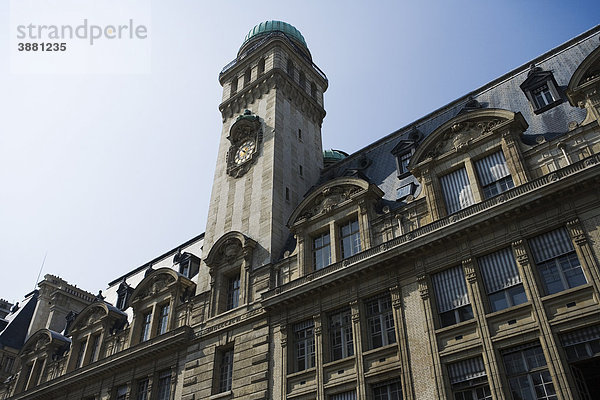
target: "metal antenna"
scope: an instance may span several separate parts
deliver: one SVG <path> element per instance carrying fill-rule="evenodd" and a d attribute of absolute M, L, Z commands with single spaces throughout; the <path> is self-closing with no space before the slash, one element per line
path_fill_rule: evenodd
<path fill-rule="evenodd" d="M 34 290 L 36 290 L 39 279 L 43 269 L 47 255 L 47 250 L 44 256 L 43 261 L 40 268 L 35 285 L 34 286 Z"/>

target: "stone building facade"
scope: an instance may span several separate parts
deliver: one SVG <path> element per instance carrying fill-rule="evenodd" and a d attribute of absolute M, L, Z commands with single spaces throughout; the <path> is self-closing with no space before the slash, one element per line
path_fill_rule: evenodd
<path fill-rule="evenodd" d="M 32 330 L 19 352 L 18 368 L 3 386 L 10 399 L 135 399 L 139 400 L 198 399 L 378 400 L 391 399 L 593 399 L 600 390 L 600 124 L 600 26 L 589 31 L 351 155 L 336 151 L 322 152 L 321 133 L 327 77 L 315 64 L 301 32 L 287 23 L 272 20 L 252 28 L 236 56 L 221 72 L 223 123 L 206 232 L 111 282 L 103 294 L 80 310 L 66 314 L 66 327 L 45 326 Z M 65 314 L 67 308 L 56 306 L 55 315 Z"/>

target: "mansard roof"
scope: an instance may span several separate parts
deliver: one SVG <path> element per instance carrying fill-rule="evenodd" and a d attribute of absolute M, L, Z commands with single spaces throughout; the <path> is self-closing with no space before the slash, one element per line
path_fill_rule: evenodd
<path fill-rule="evenodd" d="M 577 79 L 575 74 L 588 56 L 599 53 L 600 25 L 548 52 L 479 88 L 469 93 L 380 139 L 324 170 L 323 174 L 329 179 L 341 176 L 349 169 L 358 169 L 384 192 L 384 198 L 393 206 L 400 207 L 401 203 L 396 201 L 396 191 L 399 187 L 412 183 L 419 185 L 415 178 L 410 175 L 401 179 L 397 176 L 395 158 L 391 153 L 401 140 L 409 140 L 411 131 L 416 128 L 426 138 L 443 125 L 463 112 L 473 100 L 477 101 L 482 109 L 500 109 L 521 114 L 529 127 L 522 137 L 524 143 L 535 143 L 535 139 L 529 140 L 538 136 L 553 137 L 568 132 L 570 122 L 582 122 L 587 114 L 585 110 L 564 102 L 543 113 L 536 115 L 528 99 L 519 86 L 526 80 L 532 63 L 546 71 L 551 71 L 560 89 L 564 90 L 572 78 Z M 365 158 L 376 161 L 364 168 L 360 168 L 361 160 Z"/>

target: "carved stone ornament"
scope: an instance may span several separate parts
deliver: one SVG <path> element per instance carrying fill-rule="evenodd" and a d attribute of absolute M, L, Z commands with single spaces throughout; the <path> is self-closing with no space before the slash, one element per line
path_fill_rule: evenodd
<path fill-rule="evenodd" d="M 567 222 L 567 227 L 571 237 L 575 243 L 580 246 L 586 243 L 587 240 L 582 226 L 579 218 L 575 219 Z"/>
<path fill-rule="evenodd" d="M 529 257 L 526 250 L 524 241 L 521 239 L 512 243 L 512 247 L 515 253 L 516 258 L 518 262 L 522 265 L 525 265 L 529 264 Z"/>
<path fill-rule="evenodd" d="M 424 300 L 428 298 L 429 298 L 429 292 L 428 287 L 427 280 L 425 275 L 421 275 L 417 276 L 418 287 L 420 294 L 421 298 Z"/>
<path fill-rule="evenodd" d="M 337 206 L 350 198 L 354 194 L 362 190 L 360 187 L 349 185 L 344 185 L 342 186 L 338 186 L 325 188 L 313 201 L 311 205 L 305 209 L 305 212 L 301 215 L 299 219 L 307 218 L 307 219 L 317 215 L 329 213 Z"/>
<path fill-rule="evenodd" d="M 444 132 L 441 139 L 427 155 L 428 158 L 434 158 L 449 151 L 454 150 L 458 152 L 462 152 L 467 150 L 471 144 L 473 140 L 480 136 L 490 132 L 503 121 L 499 119 L 481 119 L 483 120 L 465 121 L 454 124 Z"/>
<path fill-rule="evenodd" d="M 260 152 L 260 144 L 262 141 L 262 125 L 258 116 L 252 114 L 250 110 L 245 110 L 244 114 L 239 116 L 236 121 L 231 127 L 229 136 L 226 138 L 232 143 L 227 154 L 227 174 L 235 178 L 241 177 L 249 170 L 251 166 L 256 160 Z"/>
<path fill-rule="evenodd" d="M 473 262 L 471 258 L 468 259 L 464 260 L 463 259 L 462 264 L 466 278 L 469 283 L 474 283 L 476 280 L 476 275 L 474 266 Z"/>
<path fill-rule="evenodd" d="M 161 274 L 153 278 L 152 282 L 147 285 L 145 289 L 141 294 L 141 297 L 144 298 L 152 296 L 160 292 L 164 289 L 170 284 L 176 280 L 173 276 L 166 274 Z"/>

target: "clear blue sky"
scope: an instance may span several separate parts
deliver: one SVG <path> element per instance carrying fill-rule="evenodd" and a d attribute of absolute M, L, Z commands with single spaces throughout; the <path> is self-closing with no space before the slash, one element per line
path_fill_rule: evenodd
<path fill-rule="evenodd" d="M 218 105 L 222 97 L 217 73 L 234 57 L 246 33 L 257 23 L 270 19 L 285 20 L 303 32 L 316 64 L 328 75 L 330 87 L 325 94 L 326 117 L 322 127 L 324 147 L 353 152 L 599 24 L 600 1 L 527 1 L 352 2 L 332 1 L 228 1 L 204 3 L 189 0 L 151 1 L 152 22 L 149 28 L 152 57 L 151 74 L 98 74 L 22 75 L 9 73 L 8 1 L 0 2 L 0 149 L 0 266 L 2 273 L 0 297 L 14 302 L 33 289 L 45 252 L 47 257 L 43 273 L 53 273 L 93 293 L 105 288 L 108 282 L 204 231 L 221 121 Z"/>

